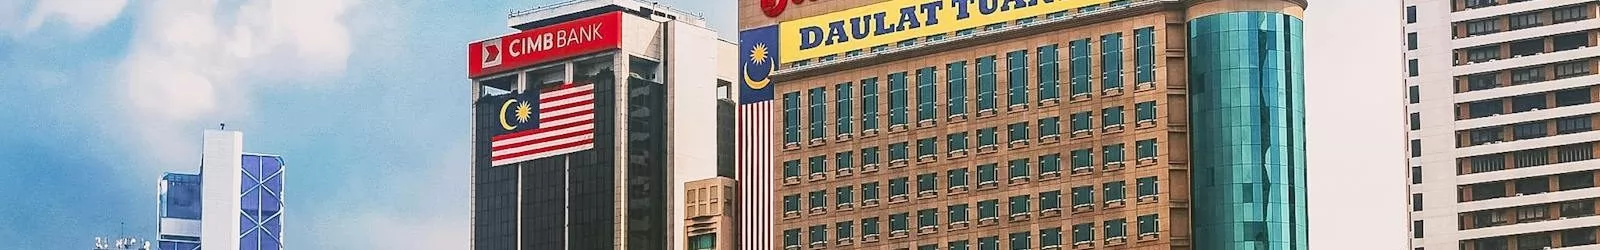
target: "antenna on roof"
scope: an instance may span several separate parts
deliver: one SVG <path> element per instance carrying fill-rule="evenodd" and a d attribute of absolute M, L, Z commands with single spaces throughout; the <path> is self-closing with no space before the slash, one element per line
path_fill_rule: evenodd
<path fill-rule="evenodd" d="M 220 130 L 226 130 L 226 124 L 224 123 L 219 123 Z"/>

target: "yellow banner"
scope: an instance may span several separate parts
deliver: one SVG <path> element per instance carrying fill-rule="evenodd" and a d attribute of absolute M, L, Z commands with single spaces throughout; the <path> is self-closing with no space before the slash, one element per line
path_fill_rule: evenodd
<path fill-rule="evenodd" d="M 1109 2 L 1113 0 L 893 0 L 847 10 L 785 22 L 779 24 L 779 59 L 785 63 L 893 43 L 909 39 L 1019 19 Z"/>

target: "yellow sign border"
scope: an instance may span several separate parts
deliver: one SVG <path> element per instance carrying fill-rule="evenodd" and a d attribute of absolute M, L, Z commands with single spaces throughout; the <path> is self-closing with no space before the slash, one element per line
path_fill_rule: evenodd
<path fill-rule="evenodd" d="M 937 34 L 947 33 L 969 28 L 1004 22 L 1027 17 L 1036 16 L 1110 2 L 1114 0 L 978 0 L 967 3 L 966 8 L 969 15 L 966 19 L 957 19 L 958 10 L 955 1 L 967 0 L 893 0 L 845 10 L 778 23 L 780 62 L 786 63 L 825 56 Z M 823 28 L 822 36 L 827 38 L 829 22 L 844 21 L 848 37 L 850 19 L 883 13 L 885 22 L 898 22 L 902 17 L 901 9 L 908 7 L 918 8 L 918 21 L 925 20 L 920 5 L 936 1 L 943 5 L 937 12 L 938 23 L 881 35 L 870 35 L 863 39 L 851 39 L 845 42 L 830 44 L 823 44 L 801 51 L 800 29 L 808 27 Z M 1003 11 L 997 10 L 987 15 L 980 14 L 978 1 L 991 1 L 998 4 L 1012 6 L 1013 2 L 1031 2 L 1036 4 L 1020 8 L 1010 9 Z M 865 27 L 874 30 L 875 26 Z"/>

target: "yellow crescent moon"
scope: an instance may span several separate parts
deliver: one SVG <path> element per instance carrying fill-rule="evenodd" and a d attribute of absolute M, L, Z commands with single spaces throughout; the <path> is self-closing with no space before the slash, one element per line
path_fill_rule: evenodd
<path fill-rule="evenodd" d="M 743 64 L 747 70 L 745 72 L 741 72 L 744 80 L 749 87 L 753 90 L 757 90 L 765 88 L 770 82 L 770 73 L 776 71 L 776 62 L 771 63 L 770 68 L 768 72 L 769 76 L 765 79 L 758 81 L 751 79 L 748 70 L 749 62 L 744 62 Z"/>
<path fill-rule="evenodd" d="M 505 117 L 506 112 L 507 108 L 511 106 L 512 104 L 518 101 L 515 99 L 508 99 L 502 106 L 502 107 L 499 111 L 499 116 L 498 118 L 501 126 L 506 130 L 514 130 L 517 126 L 510 125 L 507 121 Z"/>

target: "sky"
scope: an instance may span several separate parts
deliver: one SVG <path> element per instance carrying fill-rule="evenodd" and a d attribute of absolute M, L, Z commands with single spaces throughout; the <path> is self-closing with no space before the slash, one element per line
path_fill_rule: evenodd
<path fill-rule="evenodd" d="M 365 0 L 0 0 L 0 118 L 0 198 L 0 242 L 29 249 L 78 249 L 90 247 L 94 237 L 124 235 L 155 238 L 156 181 L 163 172 L 198 172 L 201 131 L 226 122 L 228 129 L 245 132 L 245 151 L 283 155 L 287 163 L 286 249 L 467 249 L 470 215 L 469 81 L 465 77 L 465 43 L 510 32 L 504 25 L 507 11 L 549 4 L 554 0 L 437 1 Z M 1405 249 L 1406 236 L 1403 136 L 1399 3 L 1381 0 L 1315 1 L 1307 12 L 1307 90 L 1312 248 L 1316 249 Z M 735 4 L 732 0 L 661 0 L 663 4 L 703 13 L 723 37 L 733 37 Z"/>

